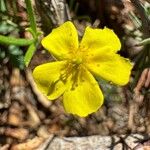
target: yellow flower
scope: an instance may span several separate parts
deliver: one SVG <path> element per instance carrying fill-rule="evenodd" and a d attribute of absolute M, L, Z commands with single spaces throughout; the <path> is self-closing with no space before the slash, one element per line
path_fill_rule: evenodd
<path fill-rule="evenodd" d="M 107 28 L 101 29 L 93 29 L 89 27 L 86 28 L 84 35 L 79 45 L 78 40 L 78 35 L 76 30 L 73 24 L 69 21 L 59 27 L 55 29 L 47 36 L 42 40 L 42 45 L 55 57 L 57 61 L 44 64 L 39 66 L 35 68 L 33 72 L 33 76 L 38 87 L 48 98 L 50 100 L 54 100 L 63 95 L 63 102 L 65 110 L 69 113 L 75 114 L 84 117 L 98 110 L 103 103 L 104 98 L 101 90 L 93 75 L 104 79 L 112 82 L 119 85 L 124 85 L 128 83 L 132 67 L 130 61 L 120 56 L 116 53 L 121 47 L 120 41 L 116 35 L 113 31 Z"/>

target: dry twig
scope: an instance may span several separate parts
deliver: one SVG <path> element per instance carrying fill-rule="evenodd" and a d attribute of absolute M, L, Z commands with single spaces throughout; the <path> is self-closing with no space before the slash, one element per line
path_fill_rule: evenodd
<path fill-rule="evenodd" d="M 31 70 L 27 69 L 26 70 L 26 75 L 27 79 L 31 86 L 34 93 L 37 97 L 37 99 L 45 108 L 49 108 L 51 104 L 51 101 L 48 101 L 46 97 L 38 90 L 36 85 L 33 79 L 32 73 Z"/>
<path fill-rule="evenodd" d="M 148 88 L 150 85 L 150 68 L 145 68 L 147 69 L 144 69 L 138 82 L 135 88 L 134 89 L 135 94 L 138 95 L 140 92 L 142 88 L 143 87 Z"/>

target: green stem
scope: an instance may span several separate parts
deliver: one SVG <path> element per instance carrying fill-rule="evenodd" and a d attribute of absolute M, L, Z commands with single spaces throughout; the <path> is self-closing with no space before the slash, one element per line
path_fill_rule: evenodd
<path fill-rule="evenodd" d="M 35 32 L 33 33 L 37 33 L 37 30 L 36 23 L 33 11 L 33 9 L 31 4 L 31 0 L 25 0 L 26 6 L 27 11 L 29 20 L 30 21 L 30 25 L 31 29 Z"/>
<path fill-rule="evenodd" d="M 31 44 L 36 40 L 32 39 L 30 40 L 22 38 L 15 38 L 10 36 L 6 36 L 0 35 L 0 44 L 9 45 L 13 44 L 12 45 L 22 46 L 26 46 Z"/>

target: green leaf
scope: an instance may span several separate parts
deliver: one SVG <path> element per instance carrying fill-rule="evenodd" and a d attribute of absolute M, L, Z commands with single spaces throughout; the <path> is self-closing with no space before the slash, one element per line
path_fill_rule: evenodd
<path fill-rule="evenodd" d="M 28 66 L 33 56 L 36 49 L 35 43 L 34 43 L 30 45 L 25 55 L 24 60 L 26 67 Z"/>
<path fill-rule="evenodd" d="M 34 41 L 34 39 L 29 40 L 27 39 L 21 38 L 17 38 L 10 36 L 6 36 L 0 35 L 0 44 L 9 45 L 13 44 L 12 45 L 22 46 L 26 46 L 32 44 Z"/>
<path fill-rule="evenodd" d="M 4 0 L 0 0 L 0 10 L 1 12 L 5 12 L 6 10 L 6 8 Z"/>
<path fill-rule="evenodd" d="M 36 23 L 33 10 L 31 2 L 31 0 L 25 0 L 27 12 L 29 21 L 30 21 L 30 26 L 32 30 L 33 30 L 36 35 L 37 31 Z"/>
<path fill-rule="evenodd" d="M 9 45 L 8 48 L 8 56 L 12 65 L 13 66 L 14 66 L 20 69 L 24 69 L 25 66 L 24 61 L 23 51 L 17 46 L 13 45 Z"/>
<path fill-rule="evenodd" d="M 6 54 L 4 50 L 0 49 L 0 60 L 5 58 Z"/>

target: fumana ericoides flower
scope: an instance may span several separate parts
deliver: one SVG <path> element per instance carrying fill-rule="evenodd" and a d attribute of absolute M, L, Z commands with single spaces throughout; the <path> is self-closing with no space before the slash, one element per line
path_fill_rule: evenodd
<path fill-rule="evenodd" d="M 103 103 L 104 98 L 101 90 L 97 82 L 94 77 L 100 77 L 113 83 L 119 85 L 124 85 L 128 83 L 132 67 L 132 65 L 129 60 L 124 58 L 120 56 L 117 52 L 121 47 L 120 41 L 115 33 L 111 30 L 107 28 L 101 29 L 94 29 L 87 27 L 80 43 L 79 44 L 77 31 L 73 24 L 69 21 L 68 21 L 52 31 L 51 33 L 42 40 L 42 44 L 44 48 L 48 50 L 54 57 L 56 61 L 40 65 L 35 68 L 33 72 L 33 76 L 36 83 L 41 92 L 46 95 L 49 100 L 54 100 L 63 95 L 63 102 L 65 110 L 69 113 L 75 114 L 79 116 L 84 117 L 96 111 L 100 108 Z"/>

